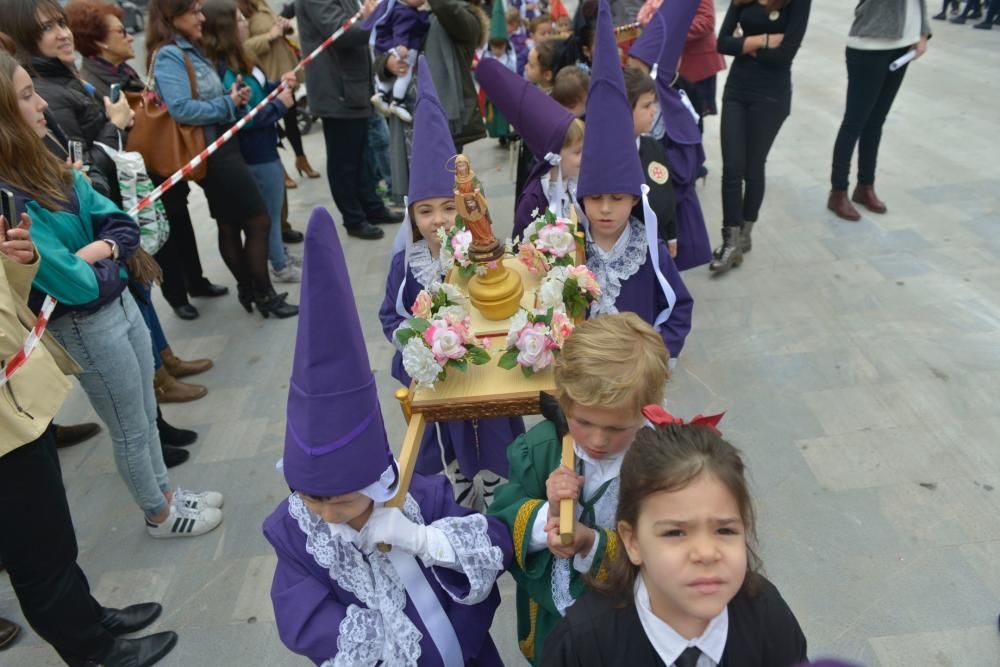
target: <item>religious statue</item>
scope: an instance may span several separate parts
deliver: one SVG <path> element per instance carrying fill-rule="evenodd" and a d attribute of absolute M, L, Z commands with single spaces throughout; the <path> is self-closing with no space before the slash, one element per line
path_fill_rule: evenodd
<path fill-rule="evenodd" d="M 466 155 L 460 154 L 455 157 L 455 179 L 454 192 L 458 215 L 472 235 L 470 257 L 475 261 L 494 261 L 503 255 L 503 247 L 493 233 L 492 224 L 485 195 Z"/>

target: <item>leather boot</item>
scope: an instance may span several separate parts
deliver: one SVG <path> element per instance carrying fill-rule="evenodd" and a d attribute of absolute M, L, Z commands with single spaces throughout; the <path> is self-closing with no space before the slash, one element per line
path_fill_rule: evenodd
<path fill-rule="evenodd" d="M 157 426 L 160 436 L 160 441 L 163 446 L 176 447 L 185 447 L 190 445 L 197 441 L 198 434 L 191 430 L 177 428 L 165 421 L 162 415 L 159 405 L 157 405 Z"/>
<path fill-rule="evenodd" d="M 121 609 L 111 608 L 102 608 L 101 626 L 115 637 L 137 632 L 151 625 L 162 613 L 162 608 L 160 604 L 153 602 L 132 605 Z"/>
<path fill-rule="evenodd" d="M 85 441 L 98 434 L 101 430 L 99 425 L 95 423 L 85 423 L 68 426 L 54 424 L 56 447 L 61 449 L 75 445 Z"/>
<path fill-rule="evenodd" d="M 724 226 L 722 230 L 723 244 L 720 249 L 720 257 L 712 261 L 709 266 L 710 271 L 720 273 L 725 272 L 732 268 L 739 267 L 743 260 L 741 241 L 741 235 L 742 227 L 734 226 Z"/>
<path fill-rule="evenodd" d="M 204 372 L 212 368 L 214 364 L 210 359 L 183 360 L 177 357 L 169 346 L 160 351 L 163 364 L 169 374 L 175 378 L 179 378 L 197 374 Z"/>
<path fill-rule="evenodd" d="M 848 199 L 846 191 L 831 190 L 828 199 L 827 208 L 841 218 L 850 221 L 859 221 L 861 216 L 857 210 Z"/>
<path fill-rule="evenodd" d="M 749 253 L 752 249 L 752 245 L 751 232 L 756 222 L 744 222 L 743 224 L 741 238 L 741 249 L 743 254 Z M 724 245 L 714 249 L 712 254 L 715 259 L 721 259 L 722 254 L 724 249 Z"/>
<path fill-rule="evenodd" d="M 179 381 L 169 374 L 165 366 L 156 370 L 154 378 L 154 386 L 156 397 L 158 403 L 174 403 L 194 401 L 205 396 L 208 391 L 206 387 Z"/>
<path fill-rule="evenodd" d="M 254 301 L 260 314 L 266 319 L 272 314 L 281 319 L 292 317 L 298 315 L 299 309 L 297 305 L 288 304 L 285 300 L 287 293 L 278 294 L 272 288 L 266 292 L 254 293 Z"/>
<path fill-rule="evenodd" d="M 306 156 L 302 155 L 303 156 L 297 156 L 295 160 L 295 166 L 300 176 L 304 174 L 309 178 L 314 179 L 319 178 L 321 175 L 312 168 Z"/>
<path fill-rule="evenodd" d="M 873 213 L 882 214 L 887 213 L 887 206 L 879 199 L 874 190 L 874 186 L 870 184 L 867 185 L 858 183 L 851 196 L 851 200 L 862 205 Z"/>
<path fill-rule="evenodd" d="M 115 639 L 112 649 L 105 658 L 96 663 L 105 667 L 148 667 L 158 662 L 173 650 L 178 638 L 174 631 L 157 633 L 134 639 Z"/>
<path fill-rule="evenodd" d="M 4 618 L 0 618 L 0 650 L 7 648 L 14 640 L 18 636 L 20 629 L 18 625 Z"/>

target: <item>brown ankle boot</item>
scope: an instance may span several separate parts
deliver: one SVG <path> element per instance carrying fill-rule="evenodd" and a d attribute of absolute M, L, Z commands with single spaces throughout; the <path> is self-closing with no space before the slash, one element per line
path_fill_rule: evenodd
<path fill-rule="evenodd" d="M 162 403 L 176 403 L 193 401 L 204 397 L 208 391 L 204 386 L 182 382 L 171 376 L 165 366 L 156 370 L 154 378 L 154 386 L 157 402 Z"/>
<path fill-rule="evenodd" d="M 828 200 L 827 208 L 836 214 L 840 218 L 850 221 L 858 221 L 861 217 L 857 210 L 848 199 L 846 191 L 831 190 Z"/>
<path fill-rule="evenodd" d="M 319 178 L 321 175 L 312 168 L 306 156 L 302 155 L 303 156 L 297 156 L 295 162 L 296 169 L 300 176 L 304 174 L 309 178 L 314 179 Z"/>
<path fill-rule="evenodd" d="M 874 190 L 874 186 L 870 184 L 866 185 L 858 183 L 851 197 L 852 202 L 858 203 L 864 206 L 873 213 L 882 214 L 887 213 L 887 207 L 877 196 Z"/>
<path fill-rule="evenodd" d="M 180 378 L 204 372 L 212 368 L 214 364 L 210 359 L 183 360 L 177 357 L 169 346 L 160 351 L 163 364 L 169 374 L 175 378 Z"/>

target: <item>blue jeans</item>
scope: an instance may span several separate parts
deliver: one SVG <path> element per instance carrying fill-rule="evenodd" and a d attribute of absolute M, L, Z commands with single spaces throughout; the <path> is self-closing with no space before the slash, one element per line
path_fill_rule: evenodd
<path fill-rule="evenodd" d="M 376 113 L 369 118 L 367 151 L 367 163 L 372 171 L 374 181 L 377 185 L 379 180 L 384 180 L 387 186 L 391 189 L 391 174 L 389 154 L 390 137 L 388 128 L 385 118 Z"/>
<path fill-rule="evenodd" d="M 136 299 L 136 303 L 150 332 L 154 365 L 154 369 L 158 370 L 163 365 L 160 351 L 167 347 L 168 343 L 166 339 L 152 301 L 150 286 L 136 282 L 132 283 L 141 294 L 143 299 Z"/>
<path fill-rule="evenodd" d="M 281 234 L 281 213 L 285 191 L 284 178 L 284 170 L 280 160 L 258 164 L 248 164 L 247 167 L 253 177 L 264 200 L 268 215 L 271 221 L 268 244 L 268 258 L 273 268 L 278 271 L 286 267 L 287 260 Z"/>
<path fill-rule="evenodd" d="M 78 379 L 98 415 L 107 427 L 112 439 L 115 462 L 119 473 L 136 502 L 147 516 L 153 516 L 167 509 L 165 494 L 171 487 L 163 457 L 156 421 L 157 410 L 153 381 L 152 345 L 148 329 L 132 295 L 126 290 L 117 299 L 92 314 L 69 313 L 50 323 L 48 329 L 83 369 Z"/>

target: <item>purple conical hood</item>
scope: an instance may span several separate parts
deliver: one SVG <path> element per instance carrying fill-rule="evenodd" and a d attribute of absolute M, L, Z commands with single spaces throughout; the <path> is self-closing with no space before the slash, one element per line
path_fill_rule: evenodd
<path fill-rule="evenodd" d="M 483 59 L 476 68 L 476 76 L 486 95 L 522 137 L 530 150 L 537 158 L 542 159 L 549 153 L 557 154 L 561 151 L 566 132 L 575 117 L 572 113 L 534 85 L 510 70 L 495 59 Z"/>
<path fill-rule="evenodd" d="M 435 197 L 451 197 L 454 193 L 454 174 L 447 167 L 457 153 L 448 124 L 447 116 L 438 98 L 429 67 L 424 56 L 420 56 L 418 63 L 418 77 L 417 96 L 414 115 L 408 194 L 409 204 Z"/>
<path fill-rule="evenodd" d="M 699 5 L 699 0 L 665 0 L 629 50 L 629 56 L 636 58 L 651 67 L 658 66 L 658 76 L 663 76 L 669 81 L 673 80 L 686 41 L 687 35 Z"/>
<path fill-rule="evenodd" d="M 364 341 L 344 254 L 333 219 L 325 209 L 317 207 L 311 214 L 306 234 L 300 305 L 293 369 L 289 387 L 283 469 L 289 488 L 314 496 L 336 496 L 358 491 L 375 482 L 393 463 L 382 418 L 375 382 Z"/>
<path fill-rule="evenodd" d="M 586 122 L 588 130 L 584 145 L 577 191 L 578 200 L 590 195 L 611 194 L 630 194 L 638 196 L 645 181 L 639 157 L 633 128 L 632 109 L 626 94 L 624 80 L 607 0 L 600 0 L 595 34 L 590 85 L 586 108 Z"/>

